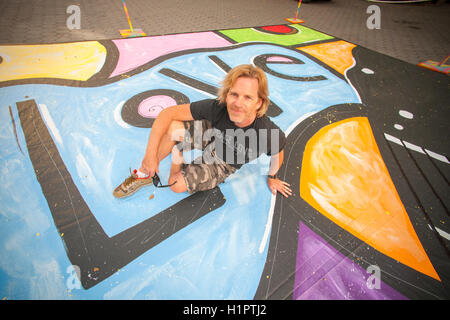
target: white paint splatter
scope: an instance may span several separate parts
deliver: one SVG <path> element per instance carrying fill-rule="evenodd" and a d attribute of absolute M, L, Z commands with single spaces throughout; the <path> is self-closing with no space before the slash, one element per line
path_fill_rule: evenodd
<path fill-rule="evenodd" d="M 450 234 L 441 229 L 436 227 L 436 231 L 443 237 L 448 240 L 450 240 Z"/>
<path fill-rule="evenodd" d="M 395 143 L 401 146 L 403 146 L 403 145 L 400 139 L 397 138 L 386 133 L 384 133 L 384 135 L 386 139 L 387 140 Z"/>
<path fill-rule="evenodd" d="M 81 153 L 78 153 L 76 157 L 76 169 L 81 181 L 87 188 L 96 189 L 97 187 L 97 183 L 92 171 L 88 163 L 84 157 Z"/>
<path fill-rule="evenodd" d="M 443 155 L 438 154 L 434 152 L 430 151 L 426 149 L 425 150 L 425 151 L 429 156 L 441 161 L 445 163 L 450 164 L 450 163 L 447 158 Z"/>
<path fill-rule="evenodd" d="M 341 212 L 333 206 L 329 200 L 323 195 L 322 195 L 320 190 L 314 186 L 312 186 L 314 185 L 310 186 L 311 195 L 316 201 L 325 211 L 330 213 L 335 219 L 339 221 L 345 225 L 350 225 L 352 222 L 354 226 L 355 226 L 357 222 L 356 220 L 352 220 L 346 215 Z M 353 189 L 353 187 L 350 183 L 350 187 L 352 187 Z"/>
<path fill-rule="evenodd" d="M 126 129 L 130 128 L 132 127 L 123 121 L 121 116 L 120 113 L 125 102 L 126 101 L 121 101 L 114 110 L 114 119 L 118 125 Z"/>
<path fill-rule="evenodd" d="M 352 69 L 356 64 L 356 61 L 353 56 L 352 58 L 352 62 L 353 61 L 351 66 L 345 70 L 344 75 L 345 78 L 348 84 L 350 85 L 358 99 L 359 103 L 362 103 L 362 101 L 357 90 L 355 88 L 349 79 L 347 75 L 348 71 Z"/>
<path fill-rule="evenodd" d="M 446 156 L 430 151 L 426 149 L 425 150 L 421 147 L 406 141 L 403 141 L 398 138 L 397 138 L 386 133 L 384 133 L 386 140 L 390 141 L 404 147 L 423 154 L 428 154 L 429 156 L 434 158 L 445 163 L 450 164 Z"/>
<path fill-rule="evenodd" d="M 362 72 L 366 74 L 372 74 L 376 73 L 372 70 L 368 68 L 365 68 L 361 69 Z"/>
<path fill-rule="evenodd" d="M 285 132 L 286 137 L 291 133 L 293 129 L 297 127 L 301 122 L 317 113 L 318 112 L 310 112 L 305 114 L 301 117 L 297 119 L 294 123 L 291 124 Z"/>
<path fill-rule="evenodd" d="M 405 118 L 409 119 L 413 119 L 414 115 L 412 113 L 405 110 L 400 110 L 399 113 L 399 115 Z"/>
<path fill-rule="evenodd" d="M 43 118 L 47 126 L 51 132 L 55 140 L 62 146 L 63 146 L 63 141 L 59 132 L 45 104 L 39 104 L 39 107 Z"/>
<path fill-rule="evenodd" d="M 274 213 L 274 209 L 276 201 L 276 195 L 272 195 L 271 200 L 270 206 L 269 213 L 266 224 L 264 233 L 259 248 L 259 253 L 262 254 L 266 246 L 268 239 L 268 237 L 272 227 L 272 222 Z"/>
<path fill-rule="evenodd" d="M 403 141 L 404 144 L 407 148 L 420 153 L 425 154 L 425 153 L 421 147 L 411 143 L 407 142 L 408 141 Z"/>
<path fill-rule="evenodd" d="M 227 181 L 231 183 L 234 195 L 236 198 L 240 206 L 246 205 L 252 202 L 254 198 L 257 194 L 255 185 L 259 177 L 258 172 L 250 172 L 246 167 L 241 169 L 236 173 L 230 176 Z"/>

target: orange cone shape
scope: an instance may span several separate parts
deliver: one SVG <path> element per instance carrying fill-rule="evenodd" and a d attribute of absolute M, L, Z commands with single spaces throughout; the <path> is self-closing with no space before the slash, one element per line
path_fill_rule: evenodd
<path fill-rule="evenodd" d="M 364 117 L 357 117 L 340 121 L 324 127 L 315 134 L 306 145 L 302 164 L 300 186 L 300 196 L 318 211 L 344 229 L 382 253 L 420 272 L 440 281 L 439 277 L 431 263 L 412 225 L 389 174 L 376 144 L 368 119 Z"/>

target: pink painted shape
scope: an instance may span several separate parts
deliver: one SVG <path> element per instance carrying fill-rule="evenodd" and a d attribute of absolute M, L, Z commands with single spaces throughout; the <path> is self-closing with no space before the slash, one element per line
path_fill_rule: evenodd
<path fill-rule="evenodd" d="M 158 96 L 153 96 L 146 99 L 141 102 L 138 107 L 138 112 L 142 117 L 149 118 L 156 118 L 161 111 L 166 108 L 177 104 L 175 100 L 169 96 L 161 95 L 156 95 Z"/>
<path fill-rule="evenodd" d="M 272 56 L 267 59 L 267 62 L 284 62 L 289 63 L 293 62 L 292 60 L 286 57 L 278 56 Z"/>
<path fill-rule="evenodd" d="M 167 54 L 185 50 L 201 48 L 213 48 L 229 46 L 231 43 L 213 32 L 200 32 L 196 33 L 179 34 L 149 37 L 112 40 L 119 50 L 119 57 L 117 65 L 115 69 L 109 77 L 113 77 L 134 69 L 159 57 Z"/>

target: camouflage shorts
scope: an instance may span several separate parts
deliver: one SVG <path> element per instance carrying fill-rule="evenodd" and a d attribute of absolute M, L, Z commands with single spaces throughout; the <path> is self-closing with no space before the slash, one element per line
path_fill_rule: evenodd
<path fill-rule="evenodd" d="M 183 164 L 181 171 L 186 183 L 188 192 L 191 194 L 198 191 L 203 191 L 212 189 L 221 183 L 230 175 L 236 171 L 236 168 L 226 163 L 215 155 L 215 151 L 211 151 L 211 155 L 214 159 L 213 163 L 201 161 L 203 156 L 201 156 L 189 164 Z M 190 121 L 184 122 L 186 133 L 184 139 L 176 146 L 180 149 L 185 151 L 195 149 L 204 150 L 210 145 L 211 141 L 206 141 L 200 139 L 205 131 L 212 128 L 211 123 L 207 120 L 201 120 L 197 121 Z M 193 132 L 199 130 L 202 132 Z"/>

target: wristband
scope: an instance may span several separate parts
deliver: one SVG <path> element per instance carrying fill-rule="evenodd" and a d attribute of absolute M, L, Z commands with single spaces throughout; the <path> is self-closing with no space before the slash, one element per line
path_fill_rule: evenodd
<path fill-rule="evenodd" d="M 268 178 L 272 179 L 276 179 L 276 174 L 274 175 L 267 175 Z"/>

